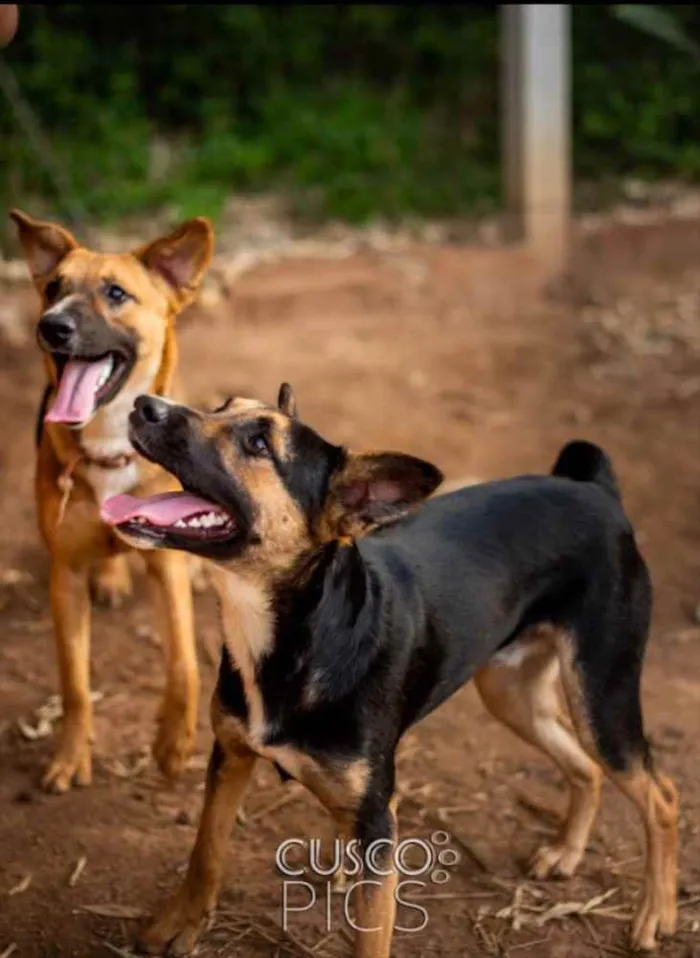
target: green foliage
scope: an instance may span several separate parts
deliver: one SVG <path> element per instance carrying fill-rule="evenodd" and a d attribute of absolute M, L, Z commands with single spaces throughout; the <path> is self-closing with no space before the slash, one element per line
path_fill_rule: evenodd
<path fill-rule="evenodd" d="M 676 49 L 691 56 L 700 61 L 700 46 L 690 37 L 677 17 L 670 11 L 662 7 L 650 4 L 619 4 L 612 7 L 614 16 L 647 34 L 669 44 Z"/>
<path fill-rule="evenodd" d="M 630 175 L 651 179 L 658 176 L 696 179 L 700 177 L 700 85 L 695 57 L 677 49 L 683 37 L 685 50 L 692 51 L 693 37 L 700 37 L 700 16 L 697 6 L 667 5 L 656 18 L 648 11 L 641 15 L 629 5 L 621 12 L 619 6 L 612 9 L 618 16 L 607 16 L 589 5 L 574 7 L 573 53 L 574 57 L 574 142 L 577 173 L 588 178 Z"/>
<path fill-rule="evenodd" d="M 334 216 L 359 221 L 375 215 L 456 215 L 489 209 L 499 202 L 498 9 L 492 5 L 127 5 L 25 6 L 19 35 L 5 55 L 48 136 L 58 160 L 68 169 L 77 196 L 92 217 L 106 220 L 167 205 L 175 215 L 218 214 L 226 197 L 235 191 L 285 190 L 305 217 Z M 700 94 L 695 53 L 700 35 L 700 14 L 695 6 L 573 5 L 575 156 L 577 173 L 588 178 L 638 175 L 700 177 Z M 58 205 L 52 182 L 4 102 L 0 107 L 0 204 L 43 197 Z"/>

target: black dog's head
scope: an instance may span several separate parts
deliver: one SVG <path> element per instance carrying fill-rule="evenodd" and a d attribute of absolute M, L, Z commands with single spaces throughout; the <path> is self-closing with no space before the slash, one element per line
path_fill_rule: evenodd
<path fill-rule="evenodd" d="M 82 427 L 99 411 L 121 393 L 130 408 L 135 396 L 147 389 L 167 387 L 174 362 L 174 317 L 194 296 L 206 272 L 213 250 L 213 229 L 206 219 L 195 219 L 136 251 L 114 254 L 96 252 L 81 246 L 71 233 L 57 224 L 39 221 L 15 210 L 10 215 L 15 223 L 27 263 L 43 306 L 37 330 L 38 343 L 44 352 L 55 393 L 47 413 L 47 421 Z"/>
<path fill-rule="evenodd" d="M 105 502 L 101 517 L 137 547 L 180 548 L 223 563 L 247 559 L 265 576 L 288 570 L 303 553 L 333 539 L 356 536 L 396 518 L 429 496 L 443 479 L 439 469 L 410 455 L 386 452 L 355 454 L 328 442 L 297 418 L 295 401 L 289 385 L 282 384 L 277 407 L 246 399 L 234 399 L 213 413 L 204 413 L 152 396 L 139 396 L 130 418 L 130 439 L 139 453 L 175 475 L 186 491 L 143 499 L 121 495 Z"/>

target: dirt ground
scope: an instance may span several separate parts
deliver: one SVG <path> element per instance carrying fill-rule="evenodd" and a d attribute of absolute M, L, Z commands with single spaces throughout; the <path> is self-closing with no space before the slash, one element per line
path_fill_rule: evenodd
<path fill-rule="evenodd" d="M 261 267 L 242 277 L 226 300 L 211 297 L 182 323 L 182 368 L 193 398 L 204 403 L 234 392 L 272 399 L 282 378 L 293 382 L 303 416 L 331 438 L 358 446 L 398 448 L 432 459 L 451 477 L 488 478 L 549 468 L 562 442 L 579 435 L 601 443 L 612 455 L 656 585 L 656 611 L 644 682 L 645 717 L 660 763 L 678 784 L 682 802 L 679 933 L 659 949 L 664 958 L 689 958 L 700 949 L 700 629 L 694 615 L 700 599 L 700 457 L 697 444 L 700 415 L 700 287 L 694 274 L 700 255 L 700 222 L 658 228 L 615 227 L 580 239 L 575 280 L 546 299 L 535 296 L 539 275 L 522 252 L 414 246 L 399 253 L 365 253 L 337 262 L 296 261 Z M 158 905 L 176 882 L 193 842 L 209 742 L 206 704 L 216 669 L 218 637 L 213 596 L 197 599 L 198 634 L 205 681 L 197 756 L 177 786 L 165 787 L 146 760 L 162 679 L 161 656 L 142 585 L 128 609 L 94 614 L 93 687 L 103 695 L 97 707 L 96 779 L 92 788 L 53 798 L 36 789 L 37 777 L 53 746 L 50 737 L 30 739 L 20 729 L 57 689 L 47 595 L 47 559 L 35 531 L 32 492 L 34 419 L 41 388 L 41 365 L 30 334 L 34 294 L 17 284 L 2 291 L 2 309 L 26 319 L 27 335 L 1 341 L 0 400 L 3 428 L 0 452 L 0 955 L 17 957 L 125 955 L 138 920 Z M 566 800 L 557 771 L 488 717 L 468 687 L 410 734 L 402 763 L 401 833 L 426 840 L 442 828 L 460 857 L 443 885 L 428 881 L 420 894 L 430 918 L 423 931 L 397 933 L 393 953 L 399 958 L 490 955 L 582 958 L 626 954 L 627 917 L 640 890 L 642 831 L 634 812 L 609 785 L 586 858 L 574 880 L 538 882 L 526 880 L 522 862 L 553 830 Z M 342 956 L 351 951 L 338 900 L 328 929 L 321 887 L 315 908 L 291 915 L 286 932 L 281 929 L 282 880 L 275 867 L 275 849 L 284 838 L 327 835 L 325 818 L 313 800 L 260 765 L 231 845 L 225 889 L 216 921 L 201 945 L 201 956 Z M 298 887 L 289 899 L 300 908 L 306 900 Z M 401 923 L 416 926 L 416 913 L 406 910 Z"/>

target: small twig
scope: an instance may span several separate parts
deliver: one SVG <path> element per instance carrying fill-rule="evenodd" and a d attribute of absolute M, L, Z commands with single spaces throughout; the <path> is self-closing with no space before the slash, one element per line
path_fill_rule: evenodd
<path fill-rule="evenodd" d="M 417 895 L 416 900 L 424 901 L 427 900 L 433 901 L 442 900 L 466 900 L 489 899 L 494 897 L 497 893 L 495 892 L 471 892 L 467 893 L 439 893 L 432 895 Z"/>
<path fill-rule="evenodd" d="M 82 856 L 78 861 L 68 881 L 69 887 L 74 888 L 79 880 L 87 864 L 87 857 Z"/>
<path fill-rule="evenodd" d="M 78 202 L 64 160 L 59 161 L 41 127 L 34 111 L 25 98 L 14 73 L 0 56 L 0 87 L 25 135 L 30 143 L 39 161 L 53 182 L 58 198 L 73 226 L 79 226 L 86 232 L 84 210 Z"/>
<path fill-rule="evenodd" d="M 16 952 L 18 948 L 16 942 L 12 942 L 0 955 L 0 958 L 8 958 Z"/>
<path fill-rule="evenodd" d="M 32 874 L 28 873 L 14 886 L 8 891 L 8 898 L 25 892 L 30 887 L 32 880 Z"/>
<path fill-rule="evenodd" d="M 279 931 L 283 937 L 281 944 L 283 943 L 284 939 L 287 939 L 294 947 L 298 949 L 300 954 L 306 958 L 315 958 L 314 951 L 301 942 L 290 932 L 281 928 L 281 927 L 275 924 L 275 926 Z"/>
<path fill-rule="evenodd" d="M 535 801 L 523 792 L 518 791 L 516 795 L 516 801 L 518 805 L 548 825 L 561 826 L 561 813 L 553 806 Z"/>
<path fill-rule="evenodd" d="M 488 864 L 484 859 L 468 841 L 460 836 L 451 833 L 451 840 L 458 845 L 479 868 L 483 873 L 489 873 L 491 870 Z M 436 817 L 439 822 L 444 825 L 450 825 L 451 823 L 437 811 Z"/>
<path fill-rule="evenodd" d="M 599 955 L 603 955 L 603 950 L 599 939 L 588 916 L 580 914 L 579 919 L 587 931 L 595 947 L 598 951 Z"/>
<path fill-rule="evenodd" d="M 330 932 L 321 938 L 316 944 L 311 947 L 310 952 L 315 954 L 337 934 L 336 930 Z"/>
<path fill-rule="evenodd" d="M 293 783 L 287 787 L 286 792 L 275 801 L 254 813 L 247 816 L 247 825 L 254 824 L 298 798 L 301 794 L 301 787 L 297 783 Z"/>
<path fill-rule="evenodd" d="M 442 806 L 436 810 L 436 814 L 442 819 L 446 819 L 451 815 L 479 811 L 479 806 L 474 803 L 452 806 Z"/>
<path fill-rule="evenodd" d="M 529 948 L 533 946 L 545 943 L 549 940 L 548 937 L 546 937 L 539 939 L 513 945 L 508 948 L 509 952 L 525 948 Z"/>
<path fill-rule="evenodd" d="M 102 945 L 108 950 L 122 958 L 136 958 L 134 953 L 124 948 L 120 948 L 105 940 L 102 940 Z"/>

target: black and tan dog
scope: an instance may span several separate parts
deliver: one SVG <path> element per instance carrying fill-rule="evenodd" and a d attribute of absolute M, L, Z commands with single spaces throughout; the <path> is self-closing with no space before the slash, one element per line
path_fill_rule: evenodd
<path fill-rule="evenodd" d="M 257 757 L 262 756 L 308 787 L 363 846 L 396 838 L 395 750 L 403 733 L 472 678 L 491 713 L 554 760 L 568 779 L 571 795 L 568 816 L 556 841 L 537 850 L 533 860 L 534 875 L 572 874 L 582 858 L 599 800 L 603 770 L 639 810 L 647 841 L 645 885 L 632 930 L 633 945 L 651 950 L 657 934 L 672 934 L 676 923 L 677 800 L 673 784 L 655 769 L 642 726 L 640 676 L 650 616 L 651 587 L 607 457 L 598 447 L 579 441 L 564 447 L 550 476 L 526 476 L 469 487 L 437 498 L 413 510 L 440 485 L 441 472 L 421 459 L 390 453 L 356 455 L 329 443 L 296 418 L 291 390 L 283 385 L 277 408 L 241 398 L 209 415 L 150 396 L 139 397 L 131 417 L 131 438 L 141 454 L 176 474 L 186 492 L 147 499 L 120 496 L 104 504 L 103 518 L 136 546 L 185 550 L 212 560 L 223 613 L 226 644 L 212 710 L 215 738 L 199 832 L 185 882 L 141 942 L 149 952 L 188 953 L 215 904 L 227 845 L 237 807 Z M 361 899 L 356 955 L 388 956 L 395 908 L 395 873 L 374 883 Z M 575 731 L 561 713 L 556 685 L 561 675 Z"/>
<path fill-rule="evenodd" d="M 40 531 L 50 551 L 50 595 L 60 673 L 64 717 L 58 749 L 44 777 L 45 788 L 64 793 L 74 782 L 83 785 L 91 783 L 92 716 L 89 683 L 90 653 L 90 588 L 97 598 L 117 606 L 131 589 L 125 542 L 100 520 L 99 509 L 106 498 L 128 491 L 150 494 L 178 488 L 172 476 L 136 455 L 128 439 L 128 416 L 136 396 L 145 390 L 161 395 L 170 395 L 177 361 L 175 318 L 194 298 L 213 254 L 213 231 L 208 221 L 199 218 L 134 252 L 106 255 L 83 248 L 64 228 L 13 211 L 12 215 L 34 283 L 42 302 L 37 338 L 45 356 L 48 384 L 39 420 L 36 493 Z M 178 774 L 189 754 L 195 734 L 199 682 L 194 641 L 192 603 L 187 558 L 180 553 L 146 553 L 159 619 L 159 629 L 167 647 L 167 684 L 154 751 L 159 766 L 168 777 Z"/>

